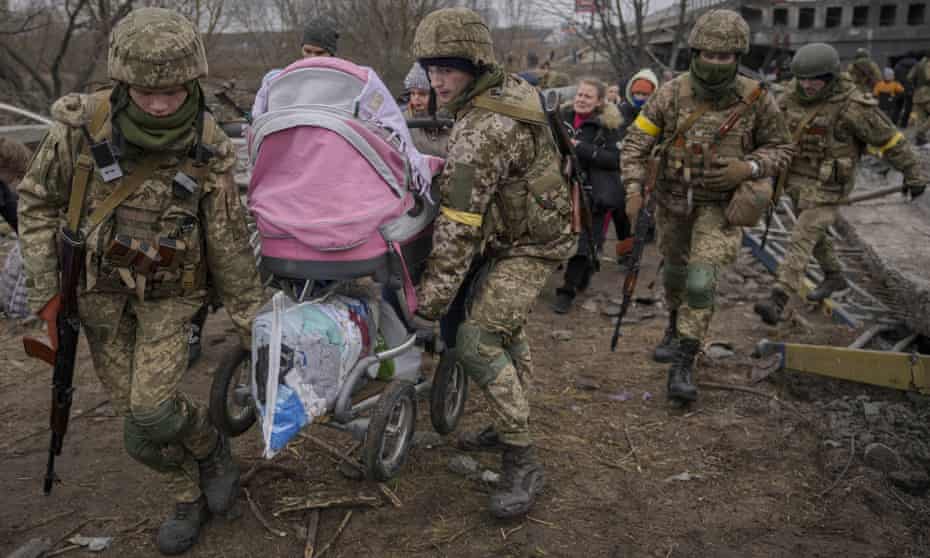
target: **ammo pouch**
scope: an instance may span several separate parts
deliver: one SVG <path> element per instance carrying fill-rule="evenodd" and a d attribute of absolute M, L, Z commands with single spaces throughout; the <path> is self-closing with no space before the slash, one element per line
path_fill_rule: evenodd
<path fill-rule="evenodd" d="M 771 202 L 773 191 L 772 179 L 767 178 L 748 180 L 741 183 L 734 193 L 725 211 L 727 222 L 732 226 L 753 226 L 757 224 L 764 214 Z"/>

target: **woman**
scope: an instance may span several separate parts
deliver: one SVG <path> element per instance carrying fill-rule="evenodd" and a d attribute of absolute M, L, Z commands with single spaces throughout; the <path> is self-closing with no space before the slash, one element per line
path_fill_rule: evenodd
<path fill-rule="evenodd" d="M 622 207 L 624 198 L 620 183 L 619 166 L 619 128 L 623 120 L 615 104 L 606 102 L 607 86 L 601 81 L 590 77 L 580 80 L 573 102 L 560 108 L 560 116 L 573 133 L 573 140 L 580 164 L 591 188 L 591 198 L 593 223 L 591 229 L 599 253 L 604 238 L 604 219 L 611 210 Z M 582 234 L 576 254 L 567 262 L 563 285 L 557 289 L 557 297 L 552 309 L 558 313 L 567 313 L 577 293 L 586 289 L 595 270 L 588 256 L 591 242 Z"/>
<path fill-rule="evenodd" d="M 426 73 L 419 63 L 414 63 L 404 80 L 404 85 L 406 92 L 409 96 L 408 105 L 404 115 L 408 119 L 422 119 L 431 118 L 428 111 L 430 92 L 430 83 Z M 436 128 L 415 128 L 410 130 L 414 145 L 420 153 L 441 157 L 446 157 L 448 139 L 450 130 L 446 128 L 434 127 Z"/>

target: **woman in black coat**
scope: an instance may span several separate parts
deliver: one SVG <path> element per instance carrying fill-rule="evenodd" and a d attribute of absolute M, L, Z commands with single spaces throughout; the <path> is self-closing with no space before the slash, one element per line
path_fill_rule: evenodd
<path fill-rule="evenodd" d="M 616 105 L 606 102 L 606 85 L 599 80 L 586 78 L 580 81 L 573 101 L 561 107 L 560 116 L 568 128 L 573 131 L 573 139 L 581 168 L 591 189 L 592 219 L 592 230 L 598 258 L 604 238 L 604 219 L 610 211 L 624 207 L 624 195 L 620 180 L 620 139 L 619 130 L 622 120 Z M 552 309 L 559 313 L 567 313 L 577 293 L 586 289 L 595 270 L 588 257 L 590 243 L 583 232 L 576 253 L 567 263 L 563 285 L 557 289 L 557 297 Z"/>

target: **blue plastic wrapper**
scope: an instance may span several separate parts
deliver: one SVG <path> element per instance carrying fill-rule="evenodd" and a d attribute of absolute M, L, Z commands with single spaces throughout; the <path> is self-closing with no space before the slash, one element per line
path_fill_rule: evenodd
<path fill-rule="evenodd" d="M 299 397 L 292 389 L 285 385 L 279 385 L 275 406 L 274 422 L 271 433 L 270 446 L 273 452 L 279 451 L 309 422 Z"/>

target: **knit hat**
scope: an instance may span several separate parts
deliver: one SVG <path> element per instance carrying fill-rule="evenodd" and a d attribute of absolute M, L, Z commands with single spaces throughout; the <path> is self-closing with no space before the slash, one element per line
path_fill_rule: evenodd
<path fill-rule="evenodd" d="M 893 80 L 895 76 L 893 68 L 887 67 L 883 69 L 883 76 L 884 80 L 889 81 Z"/>
<path fill-rule="evenodd" d="M 303 46 L 308 44 L 322 48 L 334 56 L 336 55 L 339 37 L 340 36 L 335 24 L 330 20 L 323 18 L 318 18 L 307 23 L 304 29 L 302 42 Z"/>
<path fill-rule="evenodd" d="M 630 94 L 640 94 L 649 95 L 653 93 L 655 89 L 655 85 L 647 79 L 643 78 L 639 78 L 634 80 L 631 85 L 630 90 Z"/>
<path fill-rule="evenodd" d="M 420 90 L 430 90 L 430 83 L 426 72 L 419 63 L 415 62 L 410 69 L 403 82 L 405 90 L 417 89 Z"/>

